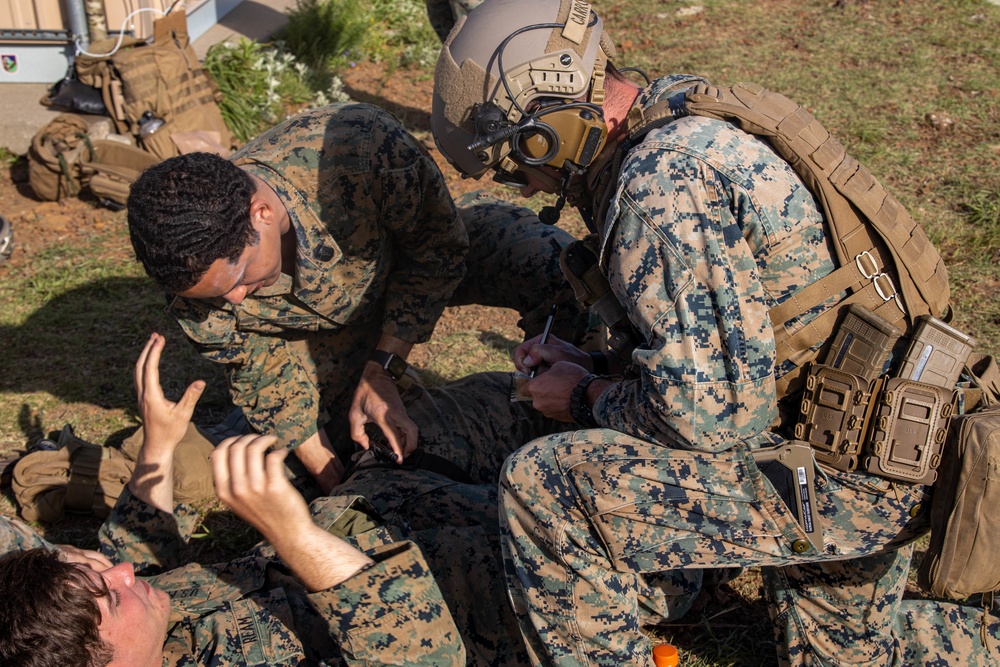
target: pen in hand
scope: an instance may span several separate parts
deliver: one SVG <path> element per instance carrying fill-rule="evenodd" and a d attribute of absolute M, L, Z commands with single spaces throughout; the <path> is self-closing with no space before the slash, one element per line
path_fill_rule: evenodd
<path fill-rule="evenodd" d="M 542 345 L 546 344 L 552 327 L 557 308 L 556 304 L 553 304 L 552 306 L 538 344 Z M 529 378 L 534 378 L 541 362 L 532 368 L 529 374 Z"/>

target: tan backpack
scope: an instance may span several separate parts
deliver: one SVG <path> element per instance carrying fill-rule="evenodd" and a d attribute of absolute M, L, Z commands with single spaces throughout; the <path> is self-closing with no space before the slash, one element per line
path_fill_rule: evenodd
<path fill-rule="evenodd" d="M 90 514 L 103 518 L 110 512 L 134 472 L 135 460 L 142 445 L 143 433 L 142 427 L 123 442 L 121 449 L 89 443 L 76 437 L 70 426 L 65 425 L 56 443 L 49 442 L 52 448 L 30 452 L 15 462 L 12 480 L 12 487 L 23 518 L 28 521 L 54 522 L 62 519 L 65 513 Z M 210 457 L 215 445 L 195 424 L 189 423 L 187 432 L 174 451 L 174 502 L 192 503 L 214 497 Z"/>
<path fill-rule="evenodd" d="M 119 450 L 88 443 L 76 437 L 67 424 L 59 436 L 59 449 L 34 451 L 21 458 L 15 465 L 12 480 L 12 487 L 23 518 L 28 521 L 54 522 L 62 519 L 65 513 L 91 514 L 102 518 L 107 516 L 132 475 L 134 463 L 126 459 Z"/>
<path fill-rule="evenodd" d="M 975 354 L 966 376 L 973 378 L 973 386 L 959 392 L 971 413 L 953 417 L 949 438 L 944 448 L 931 507 L 931 540 L 918 571 L 918 583 L 935 596 L 961 600 L 978 593 L 991 593 L 1000 587 L 1000 517 L 996 514 L 1000 503 L 1000 371 L 993 356 Z"/>
<path fill-rule="evenodd" d="M 133 135 L 141 147 L 162 160 L 181 154 L 170 135 L 195 131 L 217 132 L 222 146 L 231 147 L 233 140 L 218 107 L 220 93 L 207 72 L 201 66 L 189 39 L 184 11 L 176 10 L 154 23 L 154 38 L 151 44 L 132 38 L 124 39 L 120 48 L 109 56 L 78 56 L 75 66 L 80 81 L 101 90 L 105 105 L 119 133 Z M 94 42 L 89 48 L 93 53 L 110 53 L 117 43 L 117 38 Z"/>
<path fill-rule="evenodd" d="M 103 203 L 115 206 L 125 206 L 130 185 L 142 171 L 160 161 L 155 155 L 128 143 L 129 137 L 108 133 L 113 126 L 108 118 L 65 113 L 60 115 L 37 132 L 28 153 L 30 186 L 39 199 L 54 201 L 66 196 L 76 196 L 88 189 Z"/>
<path fill-rule="evenodd" d="M 82 182 L 102 203 L 118 206 L 125 206 L 131 183 L 147 168 L 159 163 L 159 158 L 152 154 L 137 147 L 111 140 L 102 140 L 93 143 L 93 151 L 84 152 L 79 165 Z"/>
<path fill-rule="evenodd" d="M 29 183 L 37 198 L 48 201 L 57 201 L 65 197 L 78 195 L 82 187 L 79 163 L 82 154 L 88 150 L 86 142 L 90 126 L 86 119 L 78 114 L 65 113 L 58 116 L 38 131 L 33 138 L 27 154 L 29 173 Z"/>

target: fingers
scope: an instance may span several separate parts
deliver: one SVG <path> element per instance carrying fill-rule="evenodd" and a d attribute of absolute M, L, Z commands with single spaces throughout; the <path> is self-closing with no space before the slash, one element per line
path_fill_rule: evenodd
<path fill-rule="evenodd" d="M 160 335 L 154 332 L 150 336 L 141 352 L 134 369 L 134 382 L 138 395 L 139 393 L 140 401 L 144 388 L 146 375 L 145 371 L 148 358 L 153 347 L 157 345 L 158 341 L 163 339 Z M 159 359 L 157 355 L 157 364 Z"/>
<path fill-rule="evenodd" d="M 95 571 L 100 572 L 113 567 L 113 563 L 105 556 L 101 552 L 85 549 L 81 549 L 71 545 L 56 545 L 61 555 L 61 559 L 66 562 L 84 565 Z"/>
<path fill-rule="evenodd" d="M 523 372 L 526 372 L 527 367 L 524 360 L 529 354 L 530 351 L 540 340 L 542 336 L 538 335 L 526 340 L 515 349 L 513 356 L 513 361 L 517 369 Z"/>
<path fill-rule="evenodd" d="M 267 478 L 264 465 L 264 453 L 278 441 L 274 435 L 247 434 L 226 439 L 219 444 L 211 456 L 212 471 L 217 496 L 228 505 L 251 493 L 265 493 L 267 485 Z"/>
<path fill-rule="evenodd" d="M 269 478 L 274 478 L 279 477 L 285 479 L 285 469 L 284 462 L 291 450 L 286 447 L 281 447 L 267 454 L 265 458 L 266 474 Z"/>
<path fill-rule="evenodd" d="M 201 380 L 197 380 L 189 385 L 177 405 L 177 409 L 181 410 L 177 415 L 177 419 L 182 419 L 185 421 L 190 421 L 197 403 L 201 396 L 206 386 L 205 382 Z"/>
<path fill-rule="evenodd" d="M 166 340 L 161 335 L 154 333 L 151 337 L 151 343 L 145 361 L 143 369 L 143 391 L 139 401 L 141 405 L 147 396 L 157 399 L 163 398 L 163 392 L 160 384 L 159 367 L 162 351 Z"/>
<path fill-rule="evenodd" d="M 417 448 L 419 430 L 415 422 L 404 414 L 402 417 L 397 417 L 391 421 L 387 419 L 378 422 L 386 436 L 390 447 L 397 456 L 396 463 L 402 463 L 405 458 Z"/>
<path fill-rule="evenodd" d="M 369 449 L 370 443 L 364 427 L 370 421 L 361 409 L 356 406 L 352 406 L 349 415 L 350 435 L 351 439 L 365 449 Z"/>

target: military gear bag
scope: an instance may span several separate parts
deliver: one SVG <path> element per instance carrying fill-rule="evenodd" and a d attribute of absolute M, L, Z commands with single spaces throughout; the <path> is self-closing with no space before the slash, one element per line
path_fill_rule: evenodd
<path fill-rule="evenodd" d="M 972 386 L 959 390 L 963 401 L 973 412 L 952 418 L 950 437 L 944 450 L 931 507 L 931 540 L 918 572 L 918 582 L 935 596 L 962 599 L 977 593 L 990 593 L 1000 587 L 1000 520 L 995 509 L 1000 505 L 1000 372 L 993 356 L 975 355 L 973 361 L 967 367 L 967 374 L 972 380 Z"/>
<path fill-rule="evenodd" d="M 75 60 L 79 80 L 101 90 L 105 105 L 119 132 L 133 136 L 141 147 L 162 160 L 181 154 L 171 138 L 172 133 L 199 131 L 217 131 L 222 145 L 232 146 L 232 136 L 222 117 L 218 104 L 221 95 L 206 70 L 202 68 L 190 43 L 184 12 L 174 11 L 154 23 L 154 41 L 150 44 L 128 37 L 114 54 L 96 57 L 81 55 Z M 89 47 L 93 53 L 111 52 L 117 42 L 116 38 L 96 42 Z M 149 119 L 162 120 L 155 131 L 150 132 Z M 144 116 L 147 127 L 143 133 Z"/>
<path fill-rule="evenodd" d="M 74 435 L 71 427 L 66 424 L 52 449 L 42 449 L 28 453 L 15 464 L 11 485 L 24 520 L 49 522 L 61 520 L 66 512 L 106 517 L 132 476 L 143 436 L 141 428 L 123 442 L 121 450 L 85 442 Z M 187 432 L 175 449 L 173 490 L 175 502 L 191 503 L 215 497 L 209 457 L 214 449 L 213 441 L 194 424 L 190 422 Z"/>
<path fill-rule="evenodd" d="M 90 126 L 86 119 L 76 114 L 63 113 L 35 133 L 28 151 L 29 183 L 37 198 L 48 201 L 56 201 L 67 196 L 76 196 L 80 192 L 82 185 L 79 163 L 81 153 L 87 149 L 86 141 Z"/>
<path fill-rule="evenodd" d="M 111 140 L 102 140 L 94 142 L 92 151 L 83 152 L 79 165 L 82 182 L 102 203 L 123 207 L 126 203 L 131 183 L 147 168 L 156 164 L 160 160 L 152 154 L 134 146 Z"/>
<path fill-rule="evenodd" d="M 160 161 L 155 155 L 127 143 L 130 138 L 108 132 L 113 127 L 107 118 L 64 113 L 36 132 L 28 153 L 30 186 L 39 199 L 55 201 L 65 196 L 76 196 L 88 189 L 103 202 L 124 207 L 130 185 L 143 170 Z"/>
<path fill-rule="evenodd" d="M 95 515 L 102 518 L 106 517 L 132 475 L 134 463 L 126 459 L 120 451 L 80 440 L 73 433 L 71 427 L 67 424 L 60 435 L 58 449 L 34 451 L 21 458 L 14 467 L 12 487 L 23 518 L 28 521 L 54 522 L 62 519 L 65 512 Z"/>

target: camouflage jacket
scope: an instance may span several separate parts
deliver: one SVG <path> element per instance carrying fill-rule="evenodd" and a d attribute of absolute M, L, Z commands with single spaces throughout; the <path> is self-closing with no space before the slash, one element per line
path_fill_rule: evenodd
<path fill-rule="evenodd" d="M 32 549 L 39 547 L 54 548 L 55 546 L 44 539 L 28 526 L 17 519 L 4 516 L 0 516 L 0 554 L 16 551 Z"/>
<path fill-rule="evenodd" d="M 593 408 L 598 424 L 668 446 L 721 452 L 742 440 L 763 434 L 776 414 L 776 351 L 768 310 L 834 268 L 822 217 L 811 194 L 791 168 L 766 143 L 728 124 L 703 117 L 683 117 L 649 133 L 627 153 L 602 230 L 601 264 L 614 292 L 646 342 L 633 353 L 632 363 L 639 376 L 606 389 Z M 635 104 L 644 108 L 693 84 L 697 77 L 678 75 L 658 79 L 641 92 Z M 825 305 L 789 324 L 795 330 L 822 312 Z"/>
<path fill-rule="evenodd" d="M 364 536 L 358 544 L 377 562 L 340 585 L 313 594 L 305 591 L 268 545 L 259 545 L 247 556 L 212 566 L 179 563 L 181 548 L 194 529 L 197 513 L 189 506 L 178 504 L 172 516 L 139 501 L 126 490 L 101 529 L 101 550 L 114 562 L 129 561 L 150 584 L 170 594 L 172 609 L 171 620 L 164 646 L 164 666 L 226 665 L 465 665 L 462 639 L 420 550 L 411 542 L 393 542 L 385 529 L 368 529 L 372 522 L 366 520 L 367 502 L 358 496 L 322 498 L 311 504 L 314 522 L 332 532 L 340 532 L 351 518 L 361 524 Z"/>
<path fill-rule="evenodd" d="M 338 104 L 302 114 L 279 125 L 254 140 L 232 157 L 233 162 L 270 185 L 285 205 L 298 242 L 294 277 L 283 274 L 276 284 L 259 290 L 235 307 L 221 299 L 203 300 L 175 298 L 169 309 L 201 354 L 213 361 L 226 364 L 234 397 L 258 431 L 275 433 L 293 445 L 316 432 L 320 400 L 315 363 L 308 344 L 298 345 L 290 339 L 314 332 L 334 333 L 361 328 L 378 337 L 379 331 L 413 343 L 426 342 L 451 295 L 464 276 L 468 237 L 439 170 L 427 152 L 389 113 L 367 104 Z M 292 404 L 285 390 L 291 385 L 301 394 Z M 282 382 L 266 381 L 279 368 Z"/>

